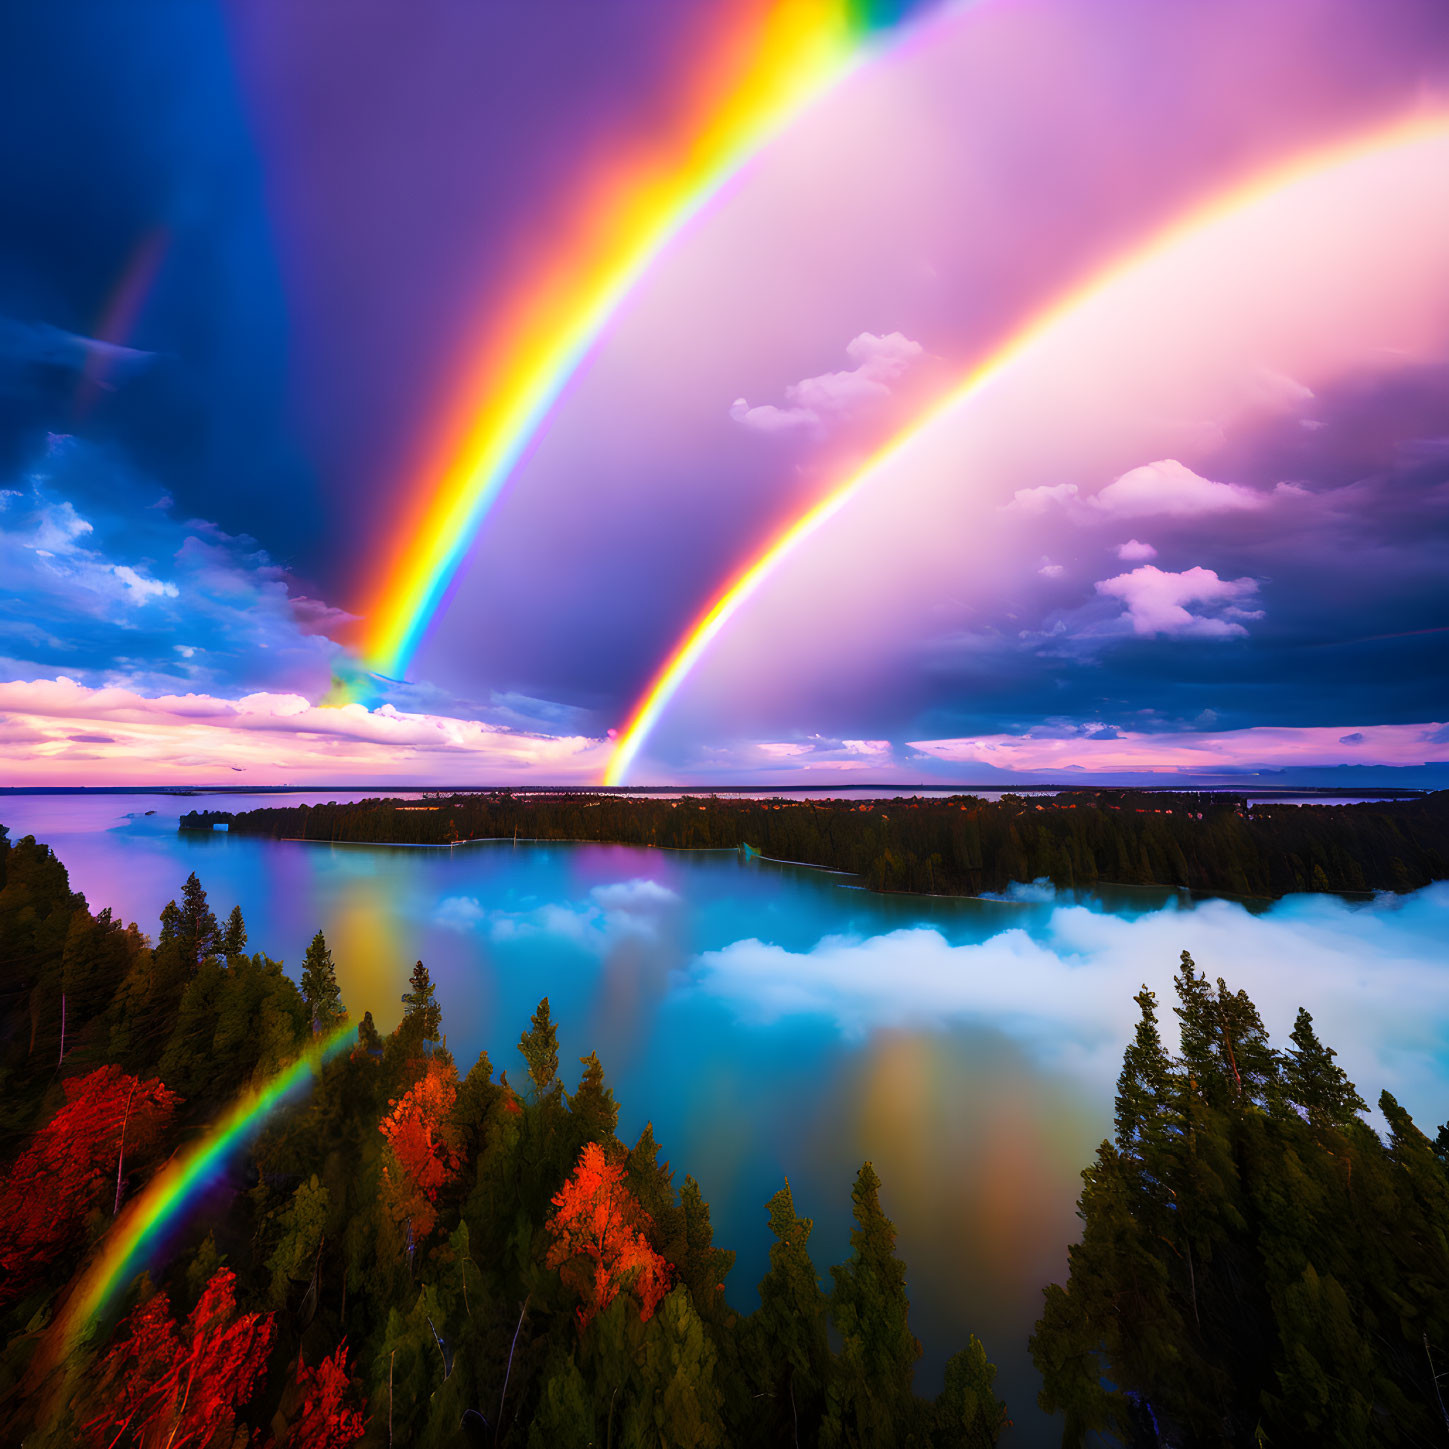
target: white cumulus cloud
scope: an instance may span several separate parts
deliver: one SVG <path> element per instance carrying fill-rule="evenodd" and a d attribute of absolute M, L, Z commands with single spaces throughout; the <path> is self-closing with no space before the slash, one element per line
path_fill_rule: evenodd
<path fill-rule="evenodd" d="M 852 414 L 863 405 L 890 395 L 890 387 L 923 352 L 921 345 L 898 332 L 881 335 L 864 332 L 852 340 L 845 349 L 847 357 L 856 364 L 853 368 L 809 377 L 787 387 L 784 393 L 789 406 L 783 408 L 770 404 L 751 406 L 744 397 L 734 400 L 729 415 L 746 428 L 774 434 L 804 428 L 818 428 Z"/>
<path fill-rule="evenodd" d="M 1197 567 L 1174 573 L 1149 564 L 1096 584 L 1097 593 L 1122 600 L 1134 633 L 1141 636 L 1228 638 L 1247 634 L 1241 620 L 1263 618 L 1262 610 L 1243 609 L 1239 603 L 1257 594 L 1258 582 L 1251 578 L 1221 579 L 1214 570 Z M 1193 612 L 1189 605 L 1216 609 L 1216 613 Z"/>
<path fill-rule="evenodd" d="M 1135 518 L 1151 517 L 1180 518 L 1260 511 L 1281 500 L 1302 496 L 1307 491 L 1295 484 L 1279 483 L 1268 493 L 1239 484 L 1209 480 L 1175 459 L 1163 459 L 1134 468 L 1112 480 L 1092 497 L 1084 496 L 1077 484 L 1069 483 L 1018 489 L 1005 507 L 1009 511 L 1038 515 L 1057 508 L 1067 508 L 1083 521 L 1094 517 Z M 1121 557 L 1152 557 L 1154 551 Z M 1148 548 L 1134 540 L 1126 547 Z"/>

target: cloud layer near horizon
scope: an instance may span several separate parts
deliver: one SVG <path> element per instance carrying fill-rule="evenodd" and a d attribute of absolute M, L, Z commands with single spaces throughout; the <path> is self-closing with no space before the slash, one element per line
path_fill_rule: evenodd
<path fill-rule="evenodd" d="M 320 706 L 295 693 L 255 692 L 232 700 L 205 692 L 151 696 L 120 686 L 92 687 L 61 675 L 58 679 L 0 682 L 0 745 L 6 761 L 0 784 L 307 783 L 377 782 L 383 784 L 593 783 L 602 773 L 612 742 L 583 735 L 546 734 L 444 715 L 400 710 L 393 704 Z M 1160 772 L 1170 775 L 1352 763 L 1399 766 L 1449 759 L 1449 727 L 1430 723 L 1163 733 L 1123 732 L 1099 726 L 1058 726 L 1054 732 L 915 741 L 899 754 L 885 740 L 758 741 L 715 756 L 714 773 L 778 780 L 782 765 L 815 782 L 918 772 L 923 760 L 984 767 L 1008 780 L 1014 774 L 1106 779 L 1125 772 Z"/>
<path fill-rule="evenodd" d="M 363 779 L 393 784 L 473 783 L 544 778 L 548 781 L 593 780 L 602 770 L 607 743 L 580 737 L 534 735 L 472 720 L 400 711 L 389 703 L 370 709 L 358 704 L 322 708 L 295 694 L 253 693 L 234 700 L 199 693 L 150 697 L 119 687 L 91 688 L 63 676 L 57 679 L 0 683 L 0 748 L 5 753 L 5 784 L 133 784 L 197 782 L 327 784 Z"/>

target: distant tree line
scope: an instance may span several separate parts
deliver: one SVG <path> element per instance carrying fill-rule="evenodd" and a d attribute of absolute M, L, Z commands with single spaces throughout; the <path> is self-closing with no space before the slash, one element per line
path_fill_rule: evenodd
<path fill-rule="evenodd" d="M 670 800 L 571 795 L 522 797 L 505 792 L 456 795 L 424 802 L 386 799 L 260 809 L 238 813 L 195 811 L 181 818 L 182 829 L 204 829 L 225 821 L 233 832 L 322 841 L 439 845 L 491 838 L 570 840 L 688 849 L 752 848 L 764 856 L 850 872 L 876 890 L 975 895 L 1043 877 L 1064 889 L 1108 883 L 1178 887 L 1204 892 L 1271 898 L 1298 891 L 1407 891 L 1449 876 L 1449 790 L 1407 800 L 1374 803 L 1248 806 L 1243 797 L 1219 794 L 1081 790 L 1039 800 L 1009 795 L 997 803 L 970 796 L 873 801 L 766 801 L 711 797 Z"/>

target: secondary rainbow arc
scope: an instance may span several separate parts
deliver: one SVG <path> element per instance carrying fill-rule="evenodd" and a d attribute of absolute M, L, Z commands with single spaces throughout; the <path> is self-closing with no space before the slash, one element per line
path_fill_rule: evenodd
<path fill-rule="evenodd" d="M 677 691 L 724 628 L 781 564 L 886 469 L 920 442 L 936 425 L 971 404 L 995 382 L 1049 342 L 1056 330 L 1089 308 L 1103 303 L 1117 284 L 1199 232 L 1295 183 L 1377 152 L 1418 141 L 1449 136 L 1449 116 L 1438 114 L 1391 126 L 1289 163 L 1239 184 L 1165 228 L 1146 243 L 1039 312 L 984 361 L 975 366 L 949 394 L 903 430 L 834 489 L 781 530 L 721 588 L 678 640 L 638 699 L 612 751 L 602 781 L 607 786 L 620 786 Z"/>

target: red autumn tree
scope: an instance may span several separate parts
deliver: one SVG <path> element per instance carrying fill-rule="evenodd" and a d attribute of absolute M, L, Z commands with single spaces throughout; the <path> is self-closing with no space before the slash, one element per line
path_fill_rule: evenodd
<path fill-rule="evenodd" d="M 0 1180 L 0 1222 L 6 1226 L 0 1245 L 0 1303 L 20 1296 L 78 1235 L 89 1211 L 117 1201 L 126 1165 L 145 1161 L 161 1141 L 180 1099 L 157 1079 L 142 1081 L 109 1064 L 64 1084 L 65 1102 Z"/>
<path fill-rule="evenodd" d="M 300 1367 L 298 1381 L 304 1395 L 302 1408 L 287 1430 L 286 1441 L 287 1449 L 343 1449 L 365 1433 L 366 1423 L 363 1412 L 348 1402 L 350 1382 L 347 1370 L 347 1349 L 345 1338 L 332 1356 L 324 1359 L 314 1368 Z"/>
<path fill-rule="evenodd" d="M 458 1171 L 463 1159 L 456 1133 L 449 1120 L 457 1097 L 457 1068 L 436 1058 L 429 1059 L 424 1075 L 401 1099 L 389 1101 L 393 1110 L 379 1126 L 387 1141 L 383 1167 L 385 1204 L 398 1224 L 410 1223 L 414 1239 L 426 1238 L 436 1223 L 435 1203 L 439 1189 Z"/>
<path fill-rule="evenodd" d="M 224 1268 L 213 1275 L 179 1334 L 165 1293 L 158 1293 L 128 1316 L 117 1339 L 98 1366 L 79 1416 L 86 1441 L 96 1449 L 105 1449 L 123 1438 L 140 1449 L 217 1449 L 234 1444 L 237 1410 L 248 1402 L 262 1374 L 274 1334 L 273 1315 L 237 1314 L 233 1273 Z"/>
<path fill-rule="evenodd" d="M 653 1250 L 646 1237 L 653 1221 L 623 1183 L 624 1163 L 609 1163 L 600 1144 L 591 1142 L 584 1146 L 574 1173 L 552 1199 L 556 1210 L 546 1226 L 554 1238 L 546 1260 L 581 1297 L 578 1315 L 581 1330 L 623 1290 L 631 1291 L 640 1304 L 640 1321 L 648 1320 L 670 1288 L 672 1266 Z"/>

